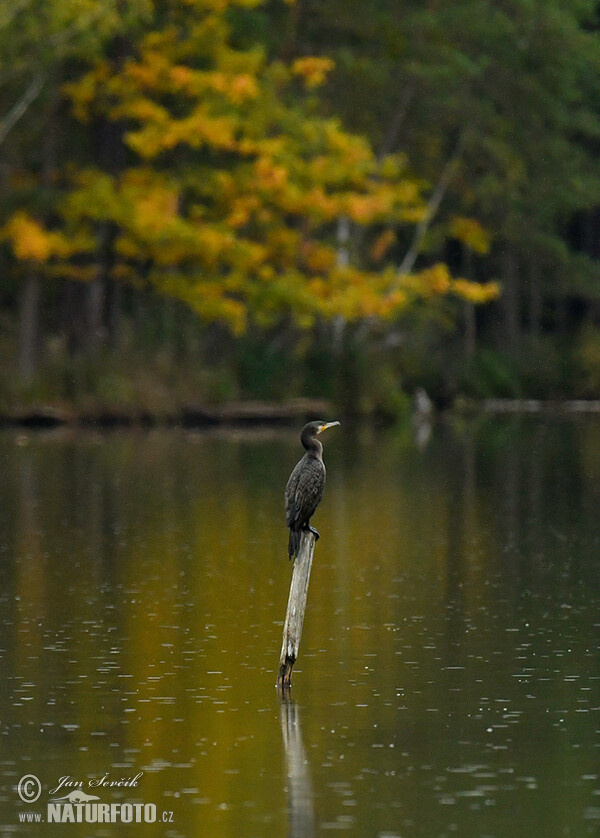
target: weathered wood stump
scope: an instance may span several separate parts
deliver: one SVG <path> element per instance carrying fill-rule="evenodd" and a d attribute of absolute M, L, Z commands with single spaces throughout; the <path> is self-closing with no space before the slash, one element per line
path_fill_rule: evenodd
<path fill-rule="evenodd" d="M 291 583 L 283 632 L 283 637 L 277 686 L 283 690 L 287 690 L 291 687 L 292 671 L 297 658 L 302 631 L 307 600 L 307 596 L 316 537 L 313 532 L 306 530 L 301 533 L 300 547 L 294 561 Z"/>

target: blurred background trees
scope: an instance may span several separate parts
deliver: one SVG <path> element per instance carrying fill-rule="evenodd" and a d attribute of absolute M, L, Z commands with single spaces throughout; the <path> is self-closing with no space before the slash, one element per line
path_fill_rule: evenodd
<path fill-rule="evenodd" d="M 490 395 L 600 396 L 600 337 L 597 329 L 600 183 L 600 42 L 596 4 L 582 0 L 469 0 L 458 5 L 442 0 L 145 0 L 17 0 L 0 6 L 0 162 L 2 221 L 0 308 L 2 328 L 0 399 L 6 406 L 32 398 L 168 412 L 176 402 L 244 397 L 330 396 L 348 411 L 400 413 L 407 394 L 423 385 L 439 402 Z"/>

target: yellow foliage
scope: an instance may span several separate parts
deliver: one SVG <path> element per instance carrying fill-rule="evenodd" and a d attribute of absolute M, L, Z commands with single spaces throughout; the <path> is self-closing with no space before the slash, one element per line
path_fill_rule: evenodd
<path fill-rule="evenodd" d="M 398 310 L 406 304 L 406 295 L 399 291 L 387 295 L 383 292 L 390 281 L 388 272 L 372 273 L 350 268 L 335 268 L 324 276 L 315 277 L 307 283 L 311 298 L 318 303 L 318 311 L 327 316 L 341 315 L 348 319 L 376 317 L 384 319 L 394 315 Z"/>
<path fill-rule="evenodd" d="M 408 302 L 408 298 L 405 292 L 399 289 L 396 289 L 384 297 L 391 312 L 394 312 L 406 306 Z"/>
<path fill-rule="evenodd" d="M 231 200 L 230 212 L 226 219 L 227 226 L 237 229 L 241 228 L 248 224 L 253 214 L 259 207 L 260 203 L 257 196 L 242 196 Z"/>
<path fill-rule="evenodd" d="M 293 74 L 302 77 L 308 87 L 313 88 L 322 84 L 326 80 L 327 74 L 334 68 L 334 63 L 330 58 L 310 56 L 308 57 L 300 58 L 294 61 L 292 67 Z"/>
<path fill-rule="evenodd" d="M 417 280 L 422 284 L 422 290 L 425 295 L 439 295 L 447 293 L 450 289 L 451 285 L 451 280 L 448 268 L 444 263 L 437 263 L 431 267 L 422 271 L 417 276 Z"/>
<path fill-rule="evenodd" d="M 262 189 L 273 190 L 271 189 L 280 190 L 286 186 L 288 178 L 288 171 L 285 166 L 276 164 L 271 158 L 261 157 L 256 161 L 255 168 L 255 172 L 257 180 L 257 187 Z"/>
<path fill-rule="evenodd" d="M 145 159 L 150 159 L 183 143 L 196 147 L 207 145 L 225 149 L 235 149 L 235 124 L 230 117 L 220 116 L 213 117 L 202 107 L 197 108 L 192 114 L 182 120 L 162 120 L 159 107 L 153 110 L 151 105 L 147 115 L 152 114 L 152 121 L 148 121 L 144 128 L 129 133 L 126 137 L 129 146 Z M 132 115 L 137 116 L 147 106 L 141 102 L 132 107 Z"/>
<path fill-rule="evenodd" d="M 282 227 L 268 231 L 266 239 L 271 259 L 279 261 L 285 264 L 289 264 L 294 262 L 299 252 L 300 246 L 300 236 L 298 232 L 286 227 Z"/>
<path fill-rule="evenodd" d="M 301 251 L 300 250 L 303 263 L 308 271 L 318 273 L 328 273 L 335 267 L 337 256 L 335 248 L 312 241 L 307 241 L 302 244 Z"/>
<path fill-rule="evenodd" d="M 23 211 L 17 211 L 10 219 L 2 230 L 2 236 L 11 242 L 13 251 L 17 259 L 24 261 L 30 261 L 44 263 L 54 256 L 65 256 L 68 251 L 66 240 L 58 233 L 49 231 L 38 222 Z"/>
<path fill-rule="evenodd" d="M 357 223 L 362 224 L 367 224 L 372 222 L 379 217 L 389 214 L 393 208 L 391 193 L 387 193 L 383 190 L 380 190 L 372 194 L 348 194 L 346 201 L 346 211 L 348 216 Z"/>
<path fill-rule="evenodd" d="M 136 221 L 146 234 L 152 234 L 157 233 L 164 229 L 166 223 L 176 218 L 178 207 L 178 197 L 175 190 L 157 186 L 139 196 L 135 203 Z"/>
<path fill-rule="evenodd" d="M 401 226 L 422 221 L 428 211 L 421 195 L 423 185 L 407 172 L 407 162 L 401 154 L 378 160 L 367 139 L 347 132 L 338 120 L 321 118 L 311 110 L 312 94 L 300 91 L 293 79 L 300 79 L 309 91 L 323 83 L 335 65 L 328 57 L 305 56 L 290 63 L 268 61 L 263 49 L 240 50 L 230 43 L 227 12 L 233 5 L 254 6 L 261 0 L 167 0 L 168 24 L 146 32 L 123 63 L 107 61 L 65 89 L 81 119 L 92 113 L 127 126 L 126 141 L 135 161 L 118 175 L 97 171 L 79 172 L 74 189 L 62 208 L 64 222 L 81 254 L 96 251 L 98 224 L 109 220 L 116 228 L 114 278 L 134 283 L 139 266 L 161 292 L 182 299 L 207 319 L 221 319 L 235 332 L 243 331 L 249 311 L 266 323 L 288 311 L 306 324 L 318 316 L 389 318 L 410 301 L 452 293 L 475 302 L 488 300 L 497 289 L 452 279 L 445 265 L 435 265 L 415 275 L 399 277 L 393 268 L 371 272 L 362 269 L 361 256 L 380 264 L 387 258 Z M 12 222 L 10 238 L 16 251 L 43 262 L 59 252 L 58 244 L 43 227 Z M 352 250 L 357 265 L 337 267 L 336 228 L 341 217 L 370 230 Z M 488 233 L 473 219 L 455 217 L 450 232 L 478 253 L 490 246 Z M 376 237 L 368 255 L 364 244 Z M 294 105 L 289 106 L 290 84 Z"/>
<path fill-rule="evenodd" d="M 485 304 L 490 302 L 497 298 L 500 294 L 500 285 L 496 282 L 478 283 L 459 278 L 452 281 L 451 289 L 455 294 L 472 303 L 477 304 Z"/>
<path fill-rule="evenodd" d="M 228 92 L 230 100 L 234 103 L 239 104 L 248 99 L 254 99 L 258 94 L 258 87 L 254 78 L 247 74 L 235 76 L 231 81 Z"/>
<path fill-rule="evenodd" d="M 491 234 L 475 219 L 458 216 L 454 216 L 451 220 L 450 225 L 450 234 L 455 238 L 461 241 L 474 252 L 483 255 L 488 254 L 491 243 Z"/>
<path fill-rule="evenodd" d="M 168 77 L 172 71 L 167 58 L 160 50 L 153 50 L 145 53 L 143 60 L 137 61 L 130 61 L 126 64 L 125 71 L 127 79 L 135 82 L 139 88 L 151 91 L 160 87 L 160 81 L 163 76 Z"/>
<path fill-rule="evenodd" d="M 103 62 L 86 74 L 81 77 L 77 82 L 69 83 L 63 85 L 63 91 L 71 100 L 73 104 L 73 110 L 77 119 L 84 122 L 88 119 L 90 109 L 97 95 L 99 87 L 106 85 L 109 78 L 110 70 L 109 66 L 107 62 Z"/>
<path fill-rule="evenodd" d="M 258 94 L 258 87 L 255 78 L 247 73 L 233 73 L 218 72 L 214 71 L 206 75 L 206 79 L 211 89 L 225 96 L 234 104 L 240 104 L 249 99 L 254 99 Z"/>
<path fill-rule="evenodd" d="M 439 263 L 418 273 L 404 276 L 393 283 L 394 291 L 399 290 L 404 293 L 408 293 L 412 297 L 428 297 L 445 295 L 451 293 L 475 304 L 485 304 L 497 298 L 500 293 L 500 287 L 496 282 L 480 283 L 474 282 L 463 278 L 453 279 L 446 264 Z"/>
<path fill-rule="evenodd" d="M 48 263 L 44 268 L 44 274 L 49 277 L 63 280 L 68 279 L 79 282 L 90 282 L 94 280 L 98 274 L 97 266 L 92 264 L 90 265 L 82 265 L 67 263 Z"/>
<path fill-rule="evenodd" d="M 161 293 L 178 298 L 185 302 L 207 320 L 220 320 L 226 323 L 234 334 L 241 334 L 245 331 L 247 322 L 247 314 L 245 305 L 241 301 L 223 293 L 222 283 L 217 280 L 190 276 L 172 272 L 168 274 L 151 274 L 150 279 L 158 288 Z"/>
<path fill-rule="evenodd" d="M 170 68 L 169 73 L 170 77 L 176 88 L 180 88 L 184 89 L 188 87 L 193 79 L 194 75 L 193 71 L 189 67 L 181 65 L 176 65 Z"/>
<path fill-rule="evenodd" d="M 396 241 L 396 235 L 394 231 L 390 229 L 388 229 L 378 236 L 371 249 L 371 257 L 374 262 L 381 262 L 385 257 L 389 249 Z"/>
<path fill-rule="evenodd" d="M 334 219 L 342 213 L 339 200 L 334 197 L 329 195 L 319 186 L 315 186 L 302 195 L 296 202 L 296 211 L 311 218 L 326 220 Z"/>
<path fill-rule="evenodd" d="M 137 98 L 126 105 L 113 110 L 113 115 L 116 117 L 132 118 L 139 122 L 151 123 L 161 125 L 166 125 L 170 119 L 167 110 L 161 105 L 146 98 Z"/>
<path fill-rule="evenodd" d="M 236 124 L 232 118 L 227 116 L 212 116 L 202 108 L 198 108 L 189 118 L 182 120 L 175 132 L 179 142 L 188 142 L 192 145 L 201 145 L 202 143 L 193 138 L 195 134 L 208 145 L 223 149 L 234 149 Z"/>

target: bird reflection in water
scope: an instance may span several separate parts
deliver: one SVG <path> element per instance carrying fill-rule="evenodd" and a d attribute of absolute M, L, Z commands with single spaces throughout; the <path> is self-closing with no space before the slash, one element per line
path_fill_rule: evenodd
<path fill-rule="evenodd" d="M 280 708 L 280 716 L 286 764 L 289 820 L 289 838 L 311 838 L 314 834 L 314 797 L 309 766 L 304 745 L 298 707 L 287 695 L 281 695 Z"/>

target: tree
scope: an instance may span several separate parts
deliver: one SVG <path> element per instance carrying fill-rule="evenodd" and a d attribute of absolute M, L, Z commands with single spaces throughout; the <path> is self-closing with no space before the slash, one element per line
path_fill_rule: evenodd
<path fill-rule="evenodd" d="M 60 119 L 61 96 L 60 87 L 68 66 L 83 56 L 98 55 L 120 27 L 144 15 L 144 4 L 129 1 L 97 3 L 92 0 L 17 0 L 9 7 L 5 6 L 0 14 L 0 33 L 2 37 L 0 52 L 0 144 L 3 154 L 3 176 L 6 186 L 2 202 L 4 214 L 15 212 L 4 231 L 15 244 L 15 254 L 22 269 L 15 271 L 19 286 L 20 332 L 18 367 L 21 380 L 29 384 L 36 370 L 40 311 L 43 299 L 42 267 L 55 252 L 54 235 L 44 240 L 44 226 L 52 219 L 60 189 L 59 159 L 68 159 L 69 142 Z"/>
<path fill-rule="evenodd" d="M 475 217 L 491 236 L 487 257 L 476 266 L 470 256 L 462 261 L 483 276 L 502 276 L 504 295 L 493 316 L 504 319 L 503 338 L 517 348 L 524 323 L 539 330 L 545 304 L 574 294 L 592 300 L 598 293 L 593 277 L 598 268 L 573 249 L 569 226 L 574 216 L 596 205 L 600 173 L 596 151 L 600 127 L 598 110 L 600 46 L 595 5 L 584 0 L 468 0 L 457 4 L 428 0 L 365 0 L 304 0 L 293 14 L 294 26 L 288 50 L 323 52 L 334 58 L 336 68 L 323 92 L 333 108 L 339 108 L 346 124 L 369 135 L 381 153 L 404 149 L 414 170 L 429 183 L 430 202 L 435 210 L 412 251 L 418 256 L 425 251 L 428 259 L 455 237 L 455 216 Z M 468 240 L 462 242 L 465 254 L 476 253 Z"/>
<path fill-rule="evenodd" d="M 117 149 L 112 146 L 106 166 L 79 166 L 57 209 L 57 224 L 46 228 L 58 245 L 44 262 L 47 272 L 91 283 L 98 280 L 99 236 L 106 245 L 103 231 L 111 230 L 108 278 L 133 285 L 150 284 L 162 293 L 182 299 L 207 320 L 225 321 L 235 334 L 243 331 L 249 318 L 263 326 L 290 315 L 299 325 L 308 325 L 318 317 L 387 318 L 416 297 L 450 293 L 482 300 L 494 294 L 494 289 L 453 280 L 443 265 L 428 266 L 416 276 L 404 276 L 385 258 L 397 230 L 411 228 L 427 214 L 419 182 L 410 174 L 403 154 L 377 156 L 363 137 L 346 132 L 337 118 L 322 116 L 317 91 L 334 65 L 328 58 L 300 56 L 289 62 L 268 58 L 262 46 L 236 47 L 227 15 L 232 9 L 257 6 L 255 0 L 188 0 L 184 3 L 166 1 L 155 6 L 152 20 L 128 54 L 101 55 L 88 72 L 64 87 L 78 118 L 96 132 L 98 124 L 112 124 L 123 145 L 121 165 L 113 165 Z M 361 230 L 347 258 L 341 259 L 338 232 L 341 221 Z"/>

